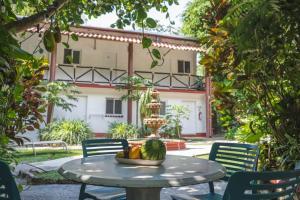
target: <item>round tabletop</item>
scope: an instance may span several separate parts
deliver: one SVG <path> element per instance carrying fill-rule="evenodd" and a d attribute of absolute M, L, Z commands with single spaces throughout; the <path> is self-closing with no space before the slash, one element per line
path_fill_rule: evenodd
<path fill-rule="evenodd" d="M 114 159 L 114 155 L 107 155 L 103 156 L 97 156 L 86 158 L 72 160 L 62 165 L 59 170 L 59 173 L 66 178 L 79 182 L 95 185 L 120 187 L 133 188 L 143 188 L 183 186 L 202 183 L 219 179 L 225 176 L 226 172 L 225 168 L 217 162 L 191 157 L 167 155 L 164 163 L 160 166 L 140 166 L 120 164 Z"/>

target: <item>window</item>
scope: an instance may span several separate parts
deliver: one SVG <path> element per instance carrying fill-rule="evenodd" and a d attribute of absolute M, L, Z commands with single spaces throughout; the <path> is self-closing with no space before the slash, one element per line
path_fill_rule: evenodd
<path fill-rule="evenodd" d="M 81 52 L 77 50 L 68 49 L 64 49 L 64 64 L 80 64 L 80 56 Z"/>
<path fill-rule="evenodd" d="M 160 102 L 161 104 L 160 111 L 160 115 L 165 115 L 166 113 L 166 102 L 162 101 Z"/>
<path fill-rule="evenodd" d="M 179 60 L 178 63 L 178 73 L 190 73 L 190 61 L 185 61 Z"/>
<path fill-rule="evenodd" d="M 118 99 L 106 99 L 106 114 L 122 114 L 122 101 Z"/>

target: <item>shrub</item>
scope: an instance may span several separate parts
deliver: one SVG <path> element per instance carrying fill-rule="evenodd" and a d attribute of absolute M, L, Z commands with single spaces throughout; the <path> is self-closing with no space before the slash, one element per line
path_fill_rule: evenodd
<path fill-rule="evenodd" d="M 109 132 L 108 137 L 115 139 L 122 139 L 135 138 L 137 136 L 138 130 L 135 126 L 126 123 L 122 123 L 114 122 L 110 124 L 108 134 Z"/>
<path fill-rule="evenodd" d="M 179 138 L 181 137 L 182 127 L 182 122 L 180 122 L 184 119 L 188 119 L 189 117 L 189 112 L 190 112 L 188 108 L 182 105 L 171 105 L 173 106 L 168 106 L 167 112 L 165 116 L 164 116 L 167 122 L 164 126 L 162 126 L 160 130 L 162 134 L 160 134 L 164 137 L 169 138 Z"/>
<path fill-rule="evenodd" d="M 79 144 L 84 140 L 90 138 L 92 132 L 87 123 L 83 121 L 79 120 L 62 120 L 60 121 L 55 121 L 47 125 L 44 129 L 40 130 L 40 139 L 43 140 L 61 140 L 65 142 L 70 145 Z"/>

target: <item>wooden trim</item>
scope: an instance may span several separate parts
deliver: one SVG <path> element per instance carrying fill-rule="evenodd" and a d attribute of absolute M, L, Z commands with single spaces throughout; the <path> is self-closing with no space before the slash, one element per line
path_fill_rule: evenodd
<path fill-rule="evenodd" d="M 202 94 L 206 94 L 206 91 L 195 90 L 187 89 L 170 89 L 158 88 L 157 90 L 161 92 L 170 92 L 183 93 L 187 93 Z M 102 88 L 113 89 L 117 88 L 115 86 L 107 85 L 94 84 L 82 83 L 75 83 L 76 86 L 84 88 Z"/>
<path fill-rule="evenodd" d="M 107 135 L 107 133 L 94 133 L 95 138 L 96 137 L 105 138 Z"/>
<path fill-rule="evenodd" d="M 184 93 L 191 93 L 202 94 L 206 94 L 206 92 L 204 91 L 199 90 L 185 89 L 168 89 L 158 88 L 157 90 L 160 92 L 169 92 Z"/>
<path fill-rule="evenodd" d="M 207 76 L 205 80 L 206 84 L 206 129 L 207 137 L 212 137 L 212 119 L 211 102 L 211 76 Z"/>
<path fill-rule="evenodd" d="M 133 75 L 133 43 L 129 43 L 128 46 L 128 77 L 132 77 Z M 130 124 L 132 123 L 133 105 L 132 99 L 128 99 L 127 102 L 127 123 Z M 130 95 L 131 91 L 132 90 L 128 90 L 128 95 Z"/>
<path fill-rule="evenodd" d="M 180 135 L 183 137 L 181 138 L 185 138 L 200 137 L 206 137 L 207 133 L 196 133 L 194 134 L 184 134 Z"/>

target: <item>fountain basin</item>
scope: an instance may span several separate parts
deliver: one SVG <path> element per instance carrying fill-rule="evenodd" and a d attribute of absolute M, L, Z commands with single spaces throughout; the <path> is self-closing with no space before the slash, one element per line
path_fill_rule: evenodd
<path fill-rule="evenodd" d="M 161 139 L 164 143 L 166 146 L 167 151 L 174 150 L 179 150 L 186 149 L 186 145 L 185 140 L 175 139 Z M 137 145 L 140 146 L 148 139 L 138 139 L 136 140 L 129 140 L 128 143 L 133 146 Z"/>

